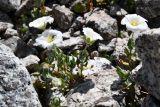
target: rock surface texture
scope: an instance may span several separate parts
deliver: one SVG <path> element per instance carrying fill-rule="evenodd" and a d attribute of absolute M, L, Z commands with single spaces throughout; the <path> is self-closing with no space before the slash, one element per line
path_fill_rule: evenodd
<path fill-rule="evenodd" d="M 85 14 L 84 16 L 86 20 L 86 26 L 93 28 L 95 30 L 99 33 L 100 33 L 104 40 L 109 40 L 115 37 L 116 37 L 116 32 L 118 32 L 117 22 L 116 19 L 113 18 L 107 14 L 106 10 L 101 10 L 97 8 L 95 9 L 91 12 Z"/>
<path fill-rule="evenodd" d="M 0 11 L 0 32 L 2 32 L 6 30 L 8 28 L 13 28 L 14 25 L 11 23 L 11 20 L 9 16 L 3 12 Z M 2 0 L 0 0 L 0 1 L 4 1 Z M 0 4 L 1 6 L 1 2 Z"/>
<path fill-rule="evenodd" d="M 141 107 L 160 107 L 160 102 L 158 100 L 151 96 L 147 96 L 144 100 Z"/>
<path fill-rule="evenodd" d="M 126 57 L 124 50 L 125 52 L 125 48 L 127 48 L 127 45 L 129 38 L 113 38 L 110 43 L 108 43 L 105 41 L 101 42 L 100 44 L 99 42 L 99 51 L 101 52 L 105 51 L 108 52 L 112 52 L 112 54 L 111 54 L 116 60 L 121 59 L 125 59 Z"/>
<path fill-rule="evenodd" d="M 160 12 L 159 9 L 160 9 L 160 5 L 157 4 L 160 4 L 160 0 L 136 0 L 137 6 L 137 13 L 144 17 L 149 18 L 154 18 L 160 16 Z"/>
<path fill-rule="evenodd" d="M 36 92 L 31 82 L 31 79 L 27 70 L 17 57 L 12 53 L 11 49 L 4 45 L 0 43 L 0 106 L 3 107 L 41 107 L 41 105 L 38 99 L 37 93 Z"/>
<path fill-rule="evenodd" d="M 144 17 L 149 20 L 149 26 L 153 28 L 159 28 L 160 26 L 159 20 L 160 16 L 160 10 L 159 12 L 160 8 L 160 7 L 159 3 L 160 5 L 160 0 L 135 0 L 136 2 L 137 7 L 136 9 L 136 13 L 142 16 L 143 17 Z"/>
<path fill-rule="evenodd" d="M 143 86 L 144 86 L 149 93 L 159 100 L 160 100 L 160 82 L 160 28 L 158 29 L 153 29 L 146 31 L 139 35 L 138 39 L 136 41 L 136 49 L 138 53 L 140 58 L 142 61 L 142 68 L 137 72 L 136 76 L 136 80 Z"/>
<path fill-rule="evenodd" d="M 95 60 L 92 60 L 89 62 L 96 66 L 91 69 L 95 68 L 96 72 L 94 72 L 94 75 L 88 75 L 85 79 L 85 81 L 74 88 L 70 91 L 66 98 L 67 100 L 67 107 L 120 107 L 120 106 L 116 100 L 113 98 L 117 98 L 119 97 L 115 97 L 119 95 L 118 87 L 117 82 L 118 84 L 118 76 L 115 70 L 115 68 L 110 65 L 108 61 L 103 58 L 102 59 L 97 57 Z M 93 64 L 96 62 L 100 64 L 97 65 Z"/>
<path fill-rule="evenodd" d="M 76 45 L 79 45 L 84 44 L 84 41 L 82 37 L 72 37 L 69 39 L 65 40 L 61 43 L 59 43 L 58 42 L 57 47 L 63 49 L 68 49 Z"/>
<path fill-rule="evenodd" d="M 60 28 L 63 30 L 65 30 L 70 29 L 68 28 L 72 25 L 73 17 L 74 19 L 74 14 L 71 10 L 70 12 L 70 9 L 65 7 L 66 6 L 62 6 L 55 4 L 53 6 L 53 11 L 52 11 L 54 19 L 55 19 L 55 22 L 58 26 Z"/>
<path fill-rule="evenodd" d="M 17 8 L 21 5 L 21 1 L 23 0 L 0 0 L 0 10 L 2 10 L 8 12 L 13 11 L 17 9 L 19 9 Z"/>

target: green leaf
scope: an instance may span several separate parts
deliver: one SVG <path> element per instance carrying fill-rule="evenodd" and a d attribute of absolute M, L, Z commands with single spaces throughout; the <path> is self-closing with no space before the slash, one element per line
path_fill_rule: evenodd
<path fill-rule="evenodd" d="M 130 38 L 127 45 L 130 51 L 133 50 L 133 49 L 135 45 L 134 40 L 131 38 Z"/>
<path fill-rule="evenodd" d="M 126 55 L 128 58 L 131 54 L 129 49 L 127 48 L 126 47 L 124 51 Z"/>
<path fill-rule="evenodd" d="M 129 73 L 127 73 L 124 71 L 118 66 L 115 68 L 117 68 L 116 71 L 120 78 L 125 81 L 128 79 L 129 75 Z"/>

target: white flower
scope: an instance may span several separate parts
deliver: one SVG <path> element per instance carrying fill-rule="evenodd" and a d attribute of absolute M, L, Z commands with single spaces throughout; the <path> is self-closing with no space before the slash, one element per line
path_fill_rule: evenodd
<path fill-rule="evenodd" d="M 90 28 L 86 27 L 87 28 L 83 28 L 83 32 L 85 36 L 86 41 L 88 44 L 92 44 L 93 43 L 97 40 L 103 40 L 103 39 L 98 33 L 94 32 L 94 30 Z"/>
<path fill-rule="evenodd" d="M 45 30 L 43 33 L 38 35 L 38 39 L 37 37 L 35 41 L 37 42 L 33 45 L 36 46 L 42 46 L 44 48 L 51 48 L 52 46 L 57 44 L 58 43 L 62 42 L 63 41 L 62 34 L 60 31 L 54 30 Z"/>
<path fill-rule="evenodd" d="M 51 24 L 52 22 L 53 24 L 54 19 L 52 17 L 48 16 L 44 16 L 42 17 L 37 19 L 32 22 L 29 23 L 29 27 L 34 27 L 35 28 L 44 30 L 46 27 L 47 23 Z"/>
<path fill-rule="evenodd" d="M 146 22 L 147 22 L 147 20 L 140 16 L 136 14 L 130 14 L 126 15 L 122 20 L 121 23 L 122 25 L 126 25 L 126 28 L 130 31 L 135 32 L 139 32 L 144 31 L 148 29 L 148 26 Z"/>

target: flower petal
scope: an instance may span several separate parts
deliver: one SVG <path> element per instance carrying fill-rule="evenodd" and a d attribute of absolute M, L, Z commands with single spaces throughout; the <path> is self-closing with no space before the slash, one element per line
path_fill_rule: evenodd
<path fill-rule="evenodd" d="M 126 23 L 129 23 L 129 19 L 128 21 L 126 17 L 124 17 L 121 21 L 122 26 L 123 25 L 126 25 Z"/>
<path fill-rule="evenodd" d="M 41 33 L 43 34 L 39 34 L 35 41 L 36 43 L 33 45 L 38 46 L 42 46 L 44 48 L 50 48 L 55 44 L 62 42 L 63 40 L 62 36 L 63 36 L 61 32 L 56 30 L 53 30 L 49 29 L 51 30 L 46 30 L 43 32 Z M 54 37 L 53 41 L 49 42 L 47 40 L 48 36 L 54 36 Z"/>
<path fill-rule="evenodd" d="M 45 29 L 48 22 L 49 24 L 53 23 L 54 19 L 52 17 L 48 16 L 44 16 L 42 17 L 41 17 L 37 19 L 32 22 L 29 23 L 29 27 L 32 27 L 40 29 Z"/>
<path fill-rule="evenodd" d="M 142 31 L 149 29 L 149 28 L 146 22 L 143 23 L 141 23 L 138 27 L 137 25 L 138 29 L 140 29 Z"/>
<path fill-rule="evenodd" d="M 102 40 L 104 39 L 96 32 L 94 32 L 94 30 L 90 28 L 86 27 L 87 28 L 83 28 L 83 32 L 86 37 L 87 39 L 88 37 L 91 41 Z"/>
<path fill-rule="evenodd" d="M 139 31 L 137 32 L 143 31 L 149 28 L 148 27 L 148 26 L 146 22 L 148 21 L 144 18 L 136 14 L 130 14 L 126 15 L 122 20 L 121 23 L 122 25 L 126 25 L 126 28 L 130 31 L 135 32 Z"/>

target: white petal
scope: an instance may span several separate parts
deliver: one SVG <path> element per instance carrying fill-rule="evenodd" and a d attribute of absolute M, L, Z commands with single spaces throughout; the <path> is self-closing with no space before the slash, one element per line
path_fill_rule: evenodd
<path fill-rule="evenodd" d="M 92 32 L 94 32 L 93 29 L 86 27 L 87 28 L 83 28 L 83 32 L 85 36 L 89 36 L 91 39 L 93 37 Z"/>
<path fill-rule="evenodd" d="M 122 20 L 121 23 L 122 25 L 126 25 L 126 28 L 131 31 L 134 32 L 136 32 L 139 31 L 137 32 L 142 31 L 148 29 L 148 26 L 146 22 L 148 21 L 144 18 L 136 14 L 130 14 L 126 15 Z M 135 26 L 131 25 L 132 21 L 137 21 L 137 24 L 139 25 Z"/>
<path fill-rule="evenodd" d="M 42 29 L 46 27 L 47 23 L 51 23 L 49 24 L 53 23 L 54 19 L 52 17 L 48 16 L 44 16 L 44 17 L 39 18 L 35 20 L 34 21 L 29 23 L 29 27 L 34 27 L 35 28 Z"/>
<path fill-rule="evenodd" d="M 139 22 L 144 23 L 142 22 L 146 22 L 148 21 L 144 18 L 138 15 L 138 18 Z"/>
<path fill-rule="evenodd" d="M 39 34 L 35 41 L 36 41 L 35 45 L 38 46 L 36 45 L 41 46 L 44 48 L 51 48 L 53 45 L 63 41 L 62 35 L 63 36 L 61 32 L 56 30 L 53 30 L 49 29 L 51 30 L 46 30 L 41 34 Z M 52 42 L 48 43 L 47 40 L 48 36 L 54 36 L 54 40 Z"/>
<path fill-rule="evenodd" d="M 137 18 L 139 16 L 136 14 L 129 14 L 125 16 L 130 19 L 133 18 Z"/>
<path fill-rule="evenodd" d="M 88 28 L 83 28 L 83 32 L 86 37 L 89 38 L 90 38 L 91 41 L 99 40 L 103 40 L 103 39 L 98 33 L 94 32 L 94 30 L 93 29 L 86 27 Z"/>
<path fill-rule="evenodd" d="M 149 29 L 149 28 L 146 22 L 142 23 L 141 24 L 137 26 L 139 30 L 143 31 Z"/>
<path fill-rule="evenodd" d="M 121 21 L 122 26 L 123 25 L 127 25 L 125 24 L 129 22 L 129 21 L 125 16 Z"/>

